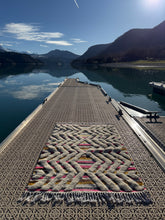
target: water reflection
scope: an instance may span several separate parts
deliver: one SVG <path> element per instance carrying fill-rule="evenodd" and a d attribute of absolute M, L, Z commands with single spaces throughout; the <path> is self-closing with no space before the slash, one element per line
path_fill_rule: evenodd
<path fill-rule="evenodd" d="M 151 110 L 162 111 L 161 115 L 165 115 L 165 97 L 158 94 L 154 94 L 148 84 L 151 81 L 165 81 L 165 71 L 157 70 L 147 70 L 125 69 L 110 68 L 94 69 L 81 69 L 77 70 L 67 65 L 68 66 L 56 67 L 44 67 L 41 69 L 34 69 L 31 67 L 7 68 L 0 68 L 0 101 L 1 105 L 0 112 L 0 142 L 28 115 L 41 103 L 43 102 L 44 98 L 50 94 L 57 86 L 57 83 L 62 82 L 66 77 L 75 78 L 80 78 L 80 80 L 98 83 L 106 90 L 109 95 L 117 100 L 122 101 L 120 100 L 139 106 Z"/>
<path fill-rule="evenodd" d="M 10 75 L 17 75 L 21 74 L 28 73 L 32 72 L 34 70 L 34 66 L 33 68 L 30 64 L 30 66 L 24 66 L 10 67 L 12 66 L 8 67 L 0 67 L 0 79 L 8 77 Z"/>
<path fill-rule="evenodd" d="M 45 66 L 42 68 L 33 70 L 33 72 L 38 73 L 40 72 L 50 74 L 51 76 L 59 78 L 60 77 L 64 77 L 66 78 L 71 76 L 79 72 L 79 70 L 74 69 L 68 64 L 69 65 L 61 66 Z"/>
<path fill-rule="evenodd" d="M 158 94 L 153 93 L 152 89 L 149 85 L 149 82 L 154 81 L 165 81 L 165 70 L 151 69 L 144 69 L 122 68 L 96 68 L 94 69 L 90 67 L 87 69 L 79 69 L 88 79 L 90 81 L 95 82 L 99 82 L 109 95 L 119 101 L 124 101 L 138 106 L 150 110 L 161 111 L 160 115 L 165 115 L 165 97 Z"/>
<path fill-rule="evenodd" d="M 146 95 L 150 93 L 151 89 L 148 84 L 152 81 L 161 81 L 165 80 L 165 70 L 161 71 L 162 70 L 142 70 L 127 68 L 119 68 L 121 69 L 115 68 L 100 68 L 95 70 L 81 69 L 80 71 L 84 73 L 90 81 L 99 82 L 103 82 L 111 84 L 112 86 L 121 92 L 127 94 L 142 94 Z"/>

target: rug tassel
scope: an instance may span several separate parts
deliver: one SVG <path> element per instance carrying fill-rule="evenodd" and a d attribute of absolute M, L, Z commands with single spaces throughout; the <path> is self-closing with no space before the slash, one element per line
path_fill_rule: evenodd
<path fill-rule="evenodd" d="M 73 204 L 71 203 L 80 204 L 89 203 L 94 205 L 94 204 L 98 203 L 99 204 L 103 204 L 105 203 L 113 205 L 121 205 L 124 203 L 130 205 L 134 203 L 147 205 L 151 203 L 152 203 L 148 193 L 144 192 L 130 193 L 116 193 L 96 192 L 67 192 L 63 193 L 57 192 L 49 193 L 51 192 L 25 192 L 22 196 L 18 201 L 19 202 L 24 204 L 28 203 L 32 204 L 39 203 L 47 203 L 52 202 L 52 205 L 55 205 L 57 203 L 62 203 L 63 201 L 68 205 Z"/>

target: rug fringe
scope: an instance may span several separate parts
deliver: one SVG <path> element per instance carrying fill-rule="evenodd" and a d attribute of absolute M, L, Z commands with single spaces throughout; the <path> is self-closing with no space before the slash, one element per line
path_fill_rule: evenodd
<path fill-rule="evenodd" d="M 128 193 L 130 192 L 121 193 L 117 193 L 111 192 L 113 193 L 101 192 L 64 192 L 66 193 L 60 192 L 28 192 L 30 191 L 23 193 L 22 197 L 17 201 L 24 204 L 29 203 L 32 205 L 36 203 L 47 203 L 52 202 L 53 206 L 57 203 L 62 203 L 63 201 L 68 205 L 73 203 L 78 204 L 82 204 L 87 203 L 94 204 L 98 203 L 99 204 L 103 204 L 105 203 L 113 205 L 121 205 L 124 203 L 129 205 L 136 204 L 142 204 L 147 205 L 151 203 L 152 203 L 150 196 L 146 191 L 140 192 L 134 192 Z"/>

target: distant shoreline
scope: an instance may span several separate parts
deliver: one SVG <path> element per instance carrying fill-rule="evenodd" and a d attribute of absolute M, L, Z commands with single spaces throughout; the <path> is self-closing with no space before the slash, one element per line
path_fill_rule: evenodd
<path fill-rule="evenodd" d="M 127 62 L 110 63 L 100 64 L 101 67 L 106 67 L 121 68 L 137 68 L 139 69 L 144 68 L 148 69 L 146 68 L 158 68 L 165 69 L 165 60 L 161 61 L 147 61 L 143 60 L 145 61 L 141 60 L 143 61 Z"/>

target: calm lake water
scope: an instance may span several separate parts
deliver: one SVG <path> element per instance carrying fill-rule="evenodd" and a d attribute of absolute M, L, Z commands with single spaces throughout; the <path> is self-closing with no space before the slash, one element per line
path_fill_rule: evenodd
<path fill-rule="evenodd" d="M 161 111 L 160 115 L 165 115 L 165 96 L 152 93 L 152 89 L 148 85 L 150 81 L 165 81 L 165 70 L 146 70 L 107 68 L 109 69 L 89 70 L 77 70 L 70 68 L 54 68 L 38 70 L 24 69 L 0 69 L 0 143 L 9 134 L 13 131 L 15 127 L 21 123 L 39 104 L 43 102 L 44 98 L 48 96 L 57 86 L 57 83 L 62 82 L 66 77 L 71 78 L 79 78 L 80 80 L 100 84 L 107 92 L 111 97 L 119 101 L 123 101 L 151 110 Z"/>

